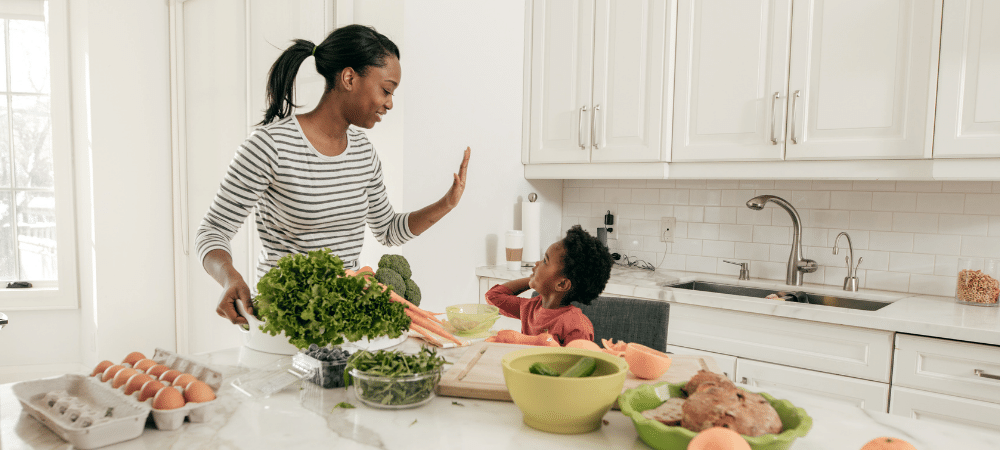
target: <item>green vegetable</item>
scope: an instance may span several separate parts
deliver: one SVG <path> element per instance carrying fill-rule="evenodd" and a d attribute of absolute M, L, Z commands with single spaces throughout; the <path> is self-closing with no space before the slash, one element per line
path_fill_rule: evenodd
<path fill-rule="evenodd" d="M 547 376 L 552 376 L 556 377 L 561 375 L 550 366 L 542 362 L 536 362 L 529 367 L 529 372 L 535 374 Z"/>
<path fill-rule="evenodd" d="M 404 278 L 399 273 L 392 269 L 386 268 L 378 268 L 375 274 L 375 277 L 379 282 L 388 287 L 401 296 L 405 297 L 407 286 Z"/>
<path fill-rule="evenodd" d="M 410 264 L 402 255 L 390 254 L 385 254 L 380 259 L 377 265 L 379 269 L 384 268 L 392 269 L 393 270 L 403 277 L 404 280 L 409 279 L 412 275 Z"/>
<path fill-rule="evenodd" d="M 351 409 L 356 408 L 353 404 L 346 402 L 341 402 L 334 406 L 335 410 L 336 408 Z"/>
<path fill-rule="evenodd" d="M 419 306 L 421 299 L 421 293 L 420 289 L 412 279 L 408 279 L 405 281 L 406 285 L 406 292 L 404 298 L 412 303 L 416 306 Z"/>
<path fill-rule="evenodd" d="M 587 377 L 594 373 L 596 369 L 596 360 L 592 357 L 582 357 L 572 366 L 560 375 L 562 377 Z"/>
<path fill-rule="evenodd" d="M 364 350 L 359 351 L 349 357 L 345 371 L 345 379 L 348 385 L 354 384 L 359 397 L 367 401 L 384 405 L 404 405 L 417 403 L 426 399 L 432 394 L 440 376 L 440 368 L 448 362 L 433 349 L 423 348 L 419 353 L 411 355 L 396 351 L 380 350 L 374 353 Z M 354 369 L 367 375 L 378 378 L 365 379 L 348 375 Z M 423 378 L 413 379 L 418 375 L 422 375 L 431 373 L 435 375 Z"/>
<path fill-rule="evenodd" d="M 256 309 L 264 324 L 261 329 L 273 336 L 283 331 L 291 344 L 301 349 L 313 344 L 321 346 L 342 344 L 344 340 L 355 341 L 365 338 L 373 339 L 381 336 L 398 337 L 409 328 L 410 320 L 401 304 L 390 300 L 390 291 L 360 275 L 346 276 L 341 259 L 327 248 L 302 254 L 289 254 L 278 260 L 277 265 L 261 278 L 257 286 Z"/>

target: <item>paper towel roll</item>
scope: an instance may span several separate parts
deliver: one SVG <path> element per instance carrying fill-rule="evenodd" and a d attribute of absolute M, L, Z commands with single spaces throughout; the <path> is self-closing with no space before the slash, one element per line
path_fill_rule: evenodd
<path fill-rule="evenodd" d="M 522 202 L 521 215 L 522 213 L 522 230 L 524 233 L 524 244 L 522 256 L 522 262 L 526 264 L 532 265 L 541 259 L 540 246 L 540 226 L 541 206 L 540 202 L 527 202 Z"/>

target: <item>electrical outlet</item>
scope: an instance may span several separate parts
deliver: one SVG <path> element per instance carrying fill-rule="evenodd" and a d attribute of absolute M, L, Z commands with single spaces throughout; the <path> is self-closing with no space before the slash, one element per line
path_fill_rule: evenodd
<path fill-rule="evenodd" d="M 661 217 L 661 233 L 660 237 L 661 242 L 670 243 L 674 243 L 674 230 L 676 226 L 676 218 L 672 217 Z"/>

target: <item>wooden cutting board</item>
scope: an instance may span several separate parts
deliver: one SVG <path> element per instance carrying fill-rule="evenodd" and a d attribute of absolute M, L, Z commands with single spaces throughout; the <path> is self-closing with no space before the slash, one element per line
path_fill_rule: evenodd
<path fill-rule="evenodd" d="M 503 374 L 501 361 L 503 356 L 512 351 L 533 347 L 525 345 L 481 342 L 472 345 L 460 360 L 444 373 L 438 385 L 437 393 L 443 396 L 495 400 L 512 401 L 506 386 Z M 644 384 L 660 383 L 664 381 L 675 383 L 687 381 L 701 369 L 722 374 L 721 370 L 713 358 L 705 356 L 685 355 L 671 355 L 672 363 L 668 371 L 658 379 L 652 380 L 639 379 L 629 372 L 624 384 L 623 391 Z"/>

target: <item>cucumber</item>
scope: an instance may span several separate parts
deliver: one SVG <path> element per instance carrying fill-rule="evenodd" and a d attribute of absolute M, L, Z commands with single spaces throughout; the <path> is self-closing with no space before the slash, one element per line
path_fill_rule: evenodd
<path fill-rule="evenodd" d="M 587 377 L 593 374 L 596 369 L 596 360 L 592 357 L 582 357 L 572 366 L 560 375 L 562 377 Z"/>
<path fill-rule="evenodd" d="M 561 375 L 556 371 L 551 367 L 543 362 L 536 362 L 529 367 L 529 372 L 535 374 L 547 376 L 552 376 L 556 377 Z"/>

